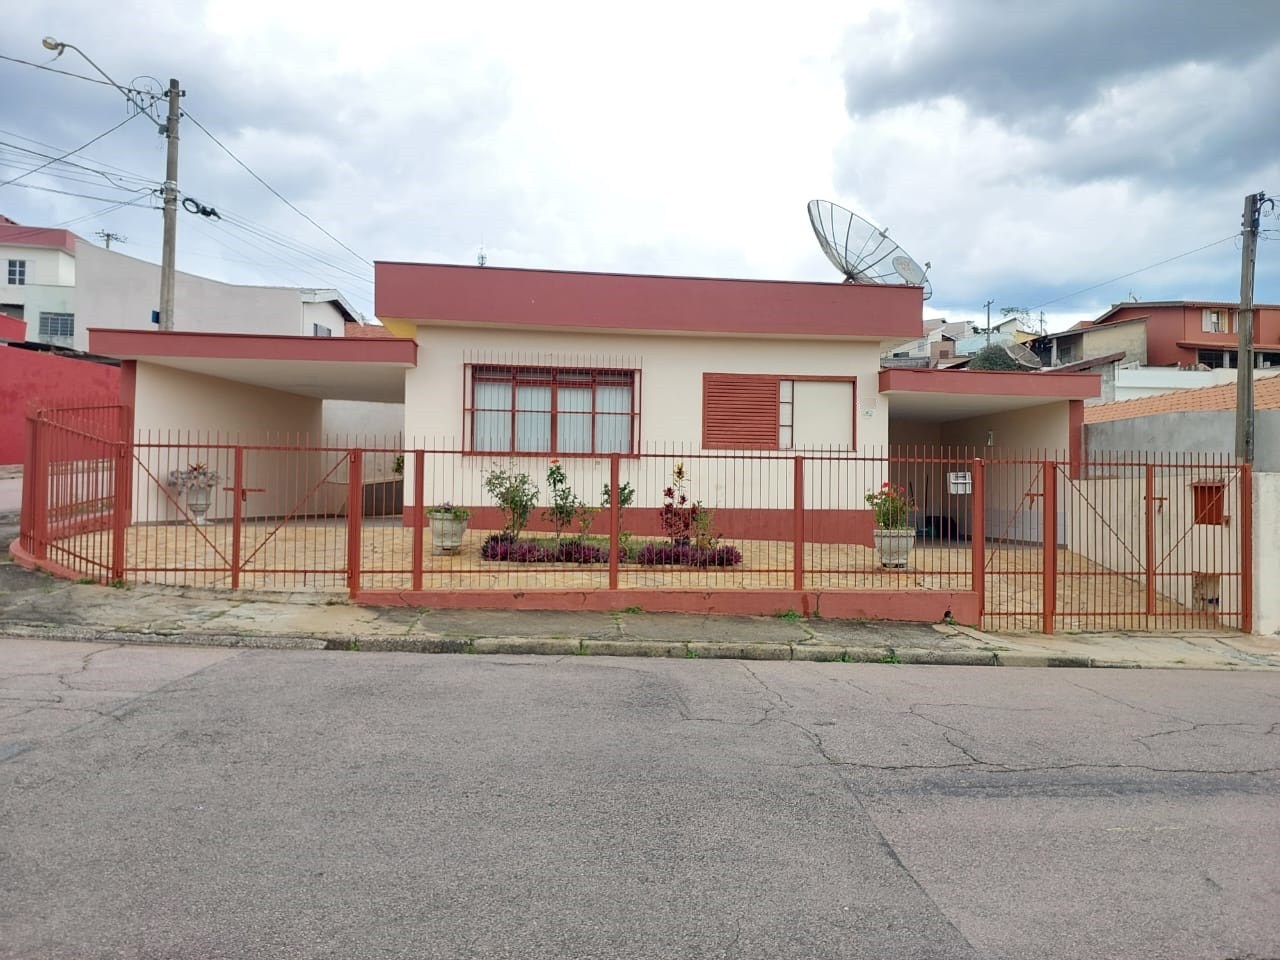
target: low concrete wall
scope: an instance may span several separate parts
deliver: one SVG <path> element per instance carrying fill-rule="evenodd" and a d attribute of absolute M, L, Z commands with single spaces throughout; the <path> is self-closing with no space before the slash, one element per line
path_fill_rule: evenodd
<path fill-rule="evenodd" d="M 1138 451 L 1167 451 L 1220 454 L 1229 459 L 1235 457 L 1235 411 L 1187 411 L 1089 424 L 1085 426 L 1085 444 L 1088 456 L 1103 453 Z M 1255 422 L 1255 470 L 1262 472 L 1280 472 L 1280 411 L 1259 410 Z"/>
<path fill-rule="evenodd" d="M 1257 472 L 1254 477 L 1254 632 L 1260 634 L 1280 634 L 1280 592 L 1275 585 L 1280 582 L 1280 510 L 1274 509 L 1280 499 L 1280 472 Z M 1271 509 L 1264 509 L 1264 505 L 1269 505 Z"/>

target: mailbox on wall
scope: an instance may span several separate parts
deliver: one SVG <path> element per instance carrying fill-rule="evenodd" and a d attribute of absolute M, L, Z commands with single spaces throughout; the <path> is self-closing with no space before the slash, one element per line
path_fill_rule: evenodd
<path fill-rule="evenodd" d="M 948 479 L 949 492 L 952 494 L 972 494 L 972 474 L 969 472 L 949 472 Z"/>

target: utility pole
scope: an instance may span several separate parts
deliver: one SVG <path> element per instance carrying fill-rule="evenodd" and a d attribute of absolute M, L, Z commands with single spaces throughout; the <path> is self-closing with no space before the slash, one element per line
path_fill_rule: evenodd
<path fill-rule="evenodd" d="M 1254 428 L 1255 424 L 1253 371 L 1254 363 L 1253 306 L 1255 266 L 1258 228 L 1262 204 L 1266 201 L 1265 193 L 1259 192 L 1245 197 L 1242 219 L 1242 251 L 1240 303 L 1238 323 L 1237 389 L 1236 418 L 1236 456 L 1245 462 L 1252 464 L 1254 457 Z"/>
<path fill-rule="evenodd" d="M 163 186 L 163 229 L 159 329 L 163 331 L 174 330 L 174 313 L 176 261 L 177 190 L 180 102 L 182 94 L 178 80 L 171 77 L 166 95 L 168 102 L 167 123 L 163 131 L 167 139 L 166 174 Z"/>
<path fill-rule="evenodd" d="M 986 346 L 991 347 L 991 321 L 990 308 L 994 301 L 990 299 L 984 304 L 986 311 Z"/>
<path fill-rule="evenodd" d="M 95 235 L 104 240 L 106 249 L 110 250 L 112 241 L 123 243 L 127 243 L 127 237 L 113 232 L 102 230 L 98 230 Z"/>

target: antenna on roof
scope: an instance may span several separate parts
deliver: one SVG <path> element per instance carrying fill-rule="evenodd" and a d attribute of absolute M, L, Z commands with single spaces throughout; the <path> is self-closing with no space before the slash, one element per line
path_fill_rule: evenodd
<path fill-rule="evenodd" d="M 923 300 L 931 298 L 932 290 L 926 276 L 931 264 L 926 262 L 923 268 L 899 245 L 888 238 L 888 230 L 877 227 L 867 220 L 829 201 L 811 200 L 807 206 L 809 217 L 820 246 L 833 265 L 844 274 L 847 283 L 874 284 L 905 284 L 923 287 Z"/>
<path fill-rule="evenodd" d="M 483 244 L 481 244 L 476 258 L 478 266 L 483 267 L 486 265 L 488 259 L 486 253 L 485 253 Z"/>

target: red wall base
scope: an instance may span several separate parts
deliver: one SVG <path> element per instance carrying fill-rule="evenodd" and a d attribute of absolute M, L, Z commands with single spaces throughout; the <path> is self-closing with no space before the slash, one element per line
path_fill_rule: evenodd
<path fill-rule="evenodd" d="M 861 619 L 903 622 L 941 622 L 949 615 L 962 624 L 977 624 L 979 617 L 977 593 L 969 591 L 887 591 L 687 590 L 567 590 L 509 591 L 490 590 L 395 591 L 361 590 L 353 599 L 358 603 L 376 606 L 423 606 L 442 609 L 499 609 L 609 612 L 637 606 L 646 612 L 768 616 L 788 611 L 834 619 Z"/>
<path fill-rule="evenodd" d="M 718 508 L 713 510 L 713 532 L 727 540 L 741 539 L 791 541 L 794 534 L 794 513 L 790 509 Z M 804 538 L 807 543 L 874 545 L 874 512 L 870 510 L 813 509 L 804 511 Z M 658 518 L 658 508 L 633 508 L 623 509 L 621 521 L 622 529 L 641 537 L 665 537 Z M 502 512 L 496 507 L 471 507 L 471 528 L 483 530 L 501 530 L 505 522 Z M 531 532 L 553 532 L 553 527 L 542 517 L 540 510 L 535 512 L 527 529 Z M 602 510 L 596 517 L 592 527 L 593 534 L 608 536 L 609 514 Z M 403 526 L 412 526 L 417 507 L 405 506 L 403 513 Z"/>

